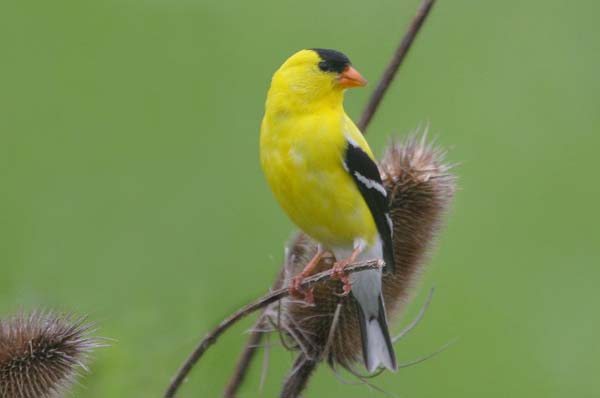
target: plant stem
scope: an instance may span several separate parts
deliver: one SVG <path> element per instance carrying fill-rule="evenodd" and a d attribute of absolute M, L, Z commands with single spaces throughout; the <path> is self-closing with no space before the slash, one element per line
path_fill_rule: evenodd
<path fill-rule="evenodd" d="M 288 296 L 289 292 L 287 287 L 283 287 L 268 294 L 244 306 L 232 314 L 224 320 L 205 337 L 197 346 L 178 371 L 172 381 L 164 395 L 165 398 L 173 398 L 186 377 L 194 366 L 210 346 L 214 344 L 220 336 L 234 324 L 246 316 L 279 300 Z M 332 270 L 329 270 L 316 274 L 304 280 L 300 286 L 304 289 L 308 289 L 331 278 Z M 344 270 L 348 273 L 360 272 L 369 269 L 381 268 L 382 264 L 381 260 L 370 260 L 372 261 L 362 262 L 349 266 Z"/>
<path fill-rule="evenodd" d="M 407 31 L 403 37 L 378 83 L 378 84 L 364 110 L 360 120 L 357 125 L 364 135 L 371 120 L 379 106 L 384 96 L 405 58 L 412 44 L 436 0 L 424 0 L 421 4 Z"/>

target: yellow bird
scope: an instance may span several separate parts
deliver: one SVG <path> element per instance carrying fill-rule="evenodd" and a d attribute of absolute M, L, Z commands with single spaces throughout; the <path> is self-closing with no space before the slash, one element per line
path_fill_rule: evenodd
<path fill-rule="evenodd" d="M 343 268 L 357 261 L 379 258 L 385 260 L 387 270 L 394 266 L 392 243 L 392 223 L 388 213 L 388 200 L 373 154 L 362 134 L 345 112 L 343 106 L 344 93 L 347 88 L 365 86 L 367 82 L 352 66 L 348 58 L 338 51 L 323 49 L 300 50 L 288 59 L 274 74 L 267 97 L 260 137 L 261 164 L 269 184 L 278 202 L 295 224 L 321 244 L 318 252 L 302 272 L 290 281 L 290 290 L 299 296 L 301 281 L 314 270 L 325 250 L 331 250 L 338 260 L 334 266 L 335 275 L 343 281 L 345 295 L 351 291 L 356 300 L 360 320 L 364 362 L 368 371 L 372 372 L 382 365 L 393 371 L 398 367 L 388 330 L 386 313 L 381 291 L 381 270 L 372 270 L 346 275 Z M 304 292 L 309 301 L 311 292 Z"/>

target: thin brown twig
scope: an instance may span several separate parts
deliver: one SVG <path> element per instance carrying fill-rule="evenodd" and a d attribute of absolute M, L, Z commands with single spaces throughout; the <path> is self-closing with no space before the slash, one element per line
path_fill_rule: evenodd
<path fill-rule="evenodd" d="M 269 361 L 270 347 L 268 344 L 264 346 L 263 355 L 264 355 L 263 359 L 263 363 L 260 380 L 259 385 L 259 396 L 263 397 L 263 391 L 266 380 L 268 369 Z M 269 341 L 269 335 L 267 335 L 267 344 Z"/>
<path fill-rule="evenodd" d="M 173 398 L 175 394 L 193 367 L 211 345 L 215 343 L 218 337 L 238 321 L 246 316 L 279 300 L 288 296 L 289 294 L 287 287 L 283 287 L 272 292 L 262 297 L 255 301 L 244 306 L 225 319 L 202 340 L 183 364 L 176 374 L 164 395 L 165 398 Z M 314 275 L 304 280 L 301 285 L 301 288 L 308 289 L 331 278 L 332 270 L 328 270 Z M 381 260 L 378 259 L 359 263 L 347 267 L 346 270 L 349 273 L 359 272 L 364 270 L 381 268 L 383 264 Z"/>
<path fill-rule="evenodd" d="M 392 339 L 392 341 L 394 344 L 402 339 L 419 324 L 425 314 L 431 303 L 435 289 L 433 286 L 429 291 L 428 295 L 425 302 L 420 309 L 417 315 L 410 324 L 403 329 L 399 334 Z"/>
<path fill-rule="evenodd" d="M 297 398 L 299 393 L 304 390 L 309 380 L 316 368 L 318 363 L 318 359 L 312 359 L 308 358 L 301 352 L 294 363 L 293 370 L 285 381 L 282 390 L 280 394 L 280 398 Z"/>
<path fill-rule="evenodd" d="M 320 359 L 326 358 L 333 343 L 334 337 L 335 337 L 335 333 L 339 319 L 342 306 L 342 304 L 338 303 L 335 310 L 331 325 L 326 343 L 324 347 L 323 352 Z"/>
<path fill-rule="evenodd" d="M 243 352 L 241 354 L 233 374 L 225 389 L 224 394 L 224 398 L 234 398 L 238 388 L 243 382 L 250 363 L 259 347 L 258 348 L 263 336 L 263 332 L 259 330 L 264 324 L 265 320 L 264 316 L 260 316 L 254 327 L 253 327 Z"/>
<path fill-rule="evenodd" d="M 456 343 L 457 339 L 456 338 L 446 343 L 436 350 L 428 354 L 413 360 L 406 362 L 398 364 L 398 369 L 407 368 L 405 367 L 410 367 L 423 362 L 439 354 L 444 351 L 451 346 Z"/>
<path fill-rule="evenodd" d="M 256 322 L 251 332 L 245 347 L 237 362 L 235 369 L 228 382 L 224 391 L 224 398 L 235 398 L 237 392 L 244 380 L 248 369 L 257 351 L 257 347 L 260 343 L 264 335 L 264 333 L 260 330 L 265 323 L 265 318 L 268 318 L 263 310 L 263 312 Z M 277 289 L 281 287 L 284 281 L 284 270 L 282 269 L 273 283 L 272 289 Z M 287 251 L 285 257 L 287 260 Z"/>
<path fill-rule="evenodd" d="M 386 92 L 404 60 L 416 36 L 430 12 L 436 0 L 423 0 L 417 12 L 390 61 L 363 112 L 360 120 L 357 125 L 364 135 L 368 126 Z"/>

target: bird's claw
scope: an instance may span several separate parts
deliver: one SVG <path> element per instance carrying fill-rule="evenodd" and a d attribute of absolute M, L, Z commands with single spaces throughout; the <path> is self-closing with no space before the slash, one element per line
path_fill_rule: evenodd
<path fill-rule="evenodd" d="M 289 283 L 288 291 L 292 297 L 302 300 L 309 306 L 314 305 L 314 296 L 313 292 L 314 288 L 310 288 L 306 289 L 302 287 L 302 283 L 306 277 L 302 272 L 292 278 Z"/>
<path fill-rule="evenodd" d="M 332 269 L 331 279 L 336 280 L 340 280 L 343 285 L 342 289 L 343 289 L 342 293 L 336 293 L 336 295 L 342 297 L 347 296 L 351 292 L 352 286 L 349 275 L 345 269 L 349 264 L 350 261 L 342 260 L 335 263 Z"/>

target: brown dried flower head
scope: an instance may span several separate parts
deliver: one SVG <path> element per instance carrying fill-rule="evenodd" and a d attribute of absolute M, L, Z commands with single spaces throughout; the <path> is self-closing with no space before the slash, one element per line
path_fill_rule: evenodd
<path fill-rule="evenodd" d="M 442 223 L 442 217 L 447 209 L 455 191 L 455 176 L 449 173 L 450 167 L 444 163 L 445 151 L 426 143 L 426 133 L 422 138 L 412 137 L 402 142 L 395 141 L 390 144 L 380 165 L 382 178 L 390 199 L 391 216 L 394 226 L 395 271 L 383 275 L 383 293 L 389 320 L 393 320 L 409 297 L 412 285 L 426 260 L 434 238 Z M 354 300 L 351 296 L 341 297 L 335 294 L 341 292 L 340 281 L 330 281 L 317 285 L 314 292 L 315 306 L 307 306 L 292 299 L 286 299 L 280 305 L 276 304 L 269 309 L 268 314 L 277 329 L 283 334 L 285 346 L 302 352 L 305 363 L 310 361 L 312 366 L 324 358 L 333 366 L 338 364 L 350 370 L 362 359 L 360 332 Z M 317 243 L 301 233 L 292 244 L 287 256 L 285 275 L 286 280 L 301 271 L 317 250 Z M 316 273 L 330 268 L 335 260 L 331 254 L 322 260 Z M 295 363 L 295 371 L 302 371 L 302 363 Z M 331 332 L 336 310 L 337 325 Z"/>
<path fill-rule="evenodd" d="M 91 336 L 93 325 L 87 322 L 85 317 L 74 317 L 74 315 L 37 312 L 28 315 L 22 314 L 0 322 L 0 398 L 55 398 L 63 395 L 74 382 L 81 370 L 87 371 L 86 363 L 92 350 L 100 345 L 98 339 Z"/>

